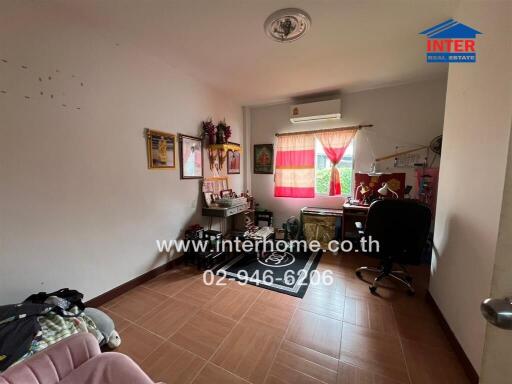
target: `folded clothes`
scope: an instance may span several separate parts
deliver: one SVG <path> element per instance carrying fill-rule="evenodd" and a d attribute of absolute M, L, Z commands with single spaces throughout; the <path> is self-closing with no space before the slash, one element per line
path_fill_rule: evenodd
<path fill-rule="evenodd" d="M 86 332 L 90 333 L 101 343 L 104 337 L 90 317 L 84 314 L 79 308 L 75 306 L 68 311 L 64 311 L 64 316 L 51 312 L 44 316 L 38 317 L 38 321 L 41 327 L 41 331 L 32 341 L 27 353 L 20 358 L 16 363 L 22 361 L 36 353 L 65 338 L 80 332 Z"/>
<path fill-rule="evenodd" d="M 42 292 L 29 296 L 24 302 L 0 307 L 0 372 L 57 342 L 78 332 L 91 332 L 100 344 L 104 341 L 104 336 L 90 317 L 83 313 L 85 306 L 82 301 L 83 293 L 65 288 L 51 293 Z"/>
<path fill-rule="evenodd" d="M 45 304 L 23 303 L 10 305 L 0 306 L 0 371 L 7 369 L 10 365 L 16 361 L 28 351 L 32 341 L 41 329 L 40 323 L 38 321 L 38 316 L 47 314 L 52 310 L 53 306 Z"/>

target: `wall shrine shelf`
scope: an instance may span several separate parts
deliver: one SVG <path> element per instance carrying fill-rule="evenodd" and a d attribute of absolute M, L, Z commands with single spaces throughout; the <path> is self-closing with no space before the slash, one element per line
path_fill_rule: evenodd
<path fill-rule="evenodd" d="M 214 170 L 213 169 L 216 162 L 218 161 L 218 165 L 219 169 L 223 169 L 223 165 L 226 160 L 229 151 L 238 152 L 242 152 L 240 144 L 226 143 L 228 144 L 210 144 L 207 146 L 210 169 Z"/>

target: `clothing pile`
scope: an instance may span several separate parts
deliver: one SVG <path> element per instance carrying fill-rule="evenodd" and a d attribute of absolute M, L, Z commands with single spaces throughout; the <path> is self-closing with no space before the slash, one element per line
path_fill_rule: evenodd
<path fill-rule="evenodd" d="M 65 288 L 48 294 L 43 292 L 29 296 L 26 300 L 18 304 L 0 306 L 0 372 L 57 342 L 78 332 L 88 332 L 94 335 L 100 344 L 105 343 L 105 335 L 101 332 L 93 319 L 89 316 L 82 301 L 83 295 L 78 291 Z"/>

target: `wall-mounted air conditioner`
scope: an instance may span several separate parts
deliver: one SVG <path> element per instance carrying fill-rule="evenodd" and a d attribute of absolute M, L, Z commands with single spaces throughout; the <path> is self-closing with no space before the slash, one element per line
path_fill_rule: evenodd
<path fill-rule="evenodd" d="M 290 108 L 290 120 L 292 123 L 309 122 L 326 120 L 339 119 L 341 118 L 341 99 L 335 99 L 331 100 L 293 105 Z"/>

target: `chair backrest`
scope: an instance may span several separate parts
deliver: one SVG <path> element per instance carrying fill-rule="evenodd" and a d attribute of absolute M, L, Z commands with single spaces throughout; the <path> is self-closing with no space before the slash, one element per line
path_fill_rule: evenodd
<path fill-rule="evenodd" d="M 37 353 L 31 357 L 17 364 L 12 366 L 0 375 L 0 384 L 22 383 L 25 384 L 57 384 L 77 368 L 93 357 L 101 353 L 97 340 L 91 333 L 78 333 L 64 339 Z"/>
<path fill-rule="evenodd" d="M 401 200 L 388 199 L 384 200 L 378 200 L 371 204 L 368 214 L 365 229 L 365 234 L 375 240 L 379 241 L 380 250 L 378 257 L 387 258 L 405 264 L 419 264 L 421 260 L 422 252 L 426 244 L 430 230 L 431 220 L 431 212 L 428 206 L 420 202 L 413 200 Z"/>

